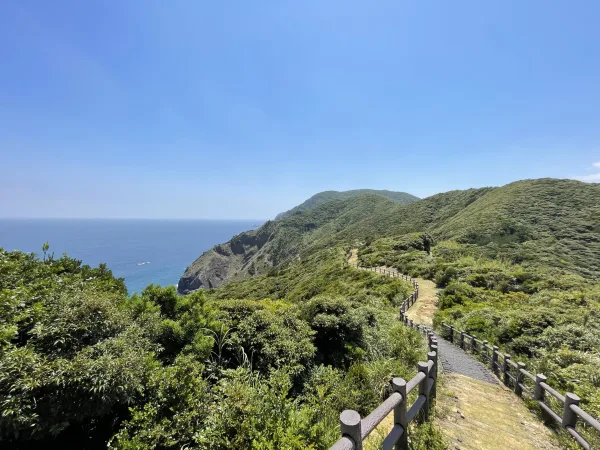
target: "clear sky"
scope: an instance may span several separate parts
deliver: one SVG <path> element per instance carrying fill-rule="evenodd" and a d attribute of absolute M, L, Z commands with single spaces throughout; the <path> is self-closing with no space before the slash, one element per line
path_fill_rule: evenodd
<path fill-rule="evenodd" d="M 300 1 L 4 0 L 0 2 L 0 217 L 270 218 L 322 190 L 364 188 L 406 191 L 422 197 L 443 191 L 502 184 L 522 178 L 555 177 L 600 181 L 600 4 L 597 0 L 435 1 Z"/>

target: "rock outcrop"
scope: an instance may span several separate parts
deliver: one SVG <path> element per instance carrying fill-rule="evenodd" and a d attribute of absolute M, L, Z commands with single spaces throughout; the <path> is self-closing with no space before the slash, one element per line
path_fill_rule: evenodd
<path fill-rule="evenodd" d="M 218 287 L 225 282 L 243 278 L 254 274 L 258 263 L 263 270 L 272 266 L 270 258 L 261 251 L 272 236 L 274 226 L 272 222 L 268 222 L 256 230 L 244 232 L 236 236 L 226 243 L 217 245 L 203 254 L 186 269 L 178 284 L 178 292 L 183 295 L 199 289 L 208 289 Z"/>

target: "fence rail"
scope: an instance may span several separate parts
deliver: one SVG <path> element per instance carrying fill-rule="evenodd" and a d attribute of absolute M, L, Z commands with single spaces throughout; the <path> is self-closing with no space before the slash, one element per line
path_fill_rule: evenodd
<path fill-rule="evenodd" d="M 490 364 L 490 368 L 508 387 L 512 388 L 517 395 L 522 397 L 524 392 L 537 402 L 547 419 L 552 419 L 567 430 L 567 431 L 581 447 L 587 450 L 592 449 L 591 445 L 576 429 L 578 419 L 586 425 L 600 432 L 600 422 L 579 407 L 580 399 L 576 394 L 567 392 L 564 396 L 546 383 L 547 377 L 542 374 L 534 375 L 526 370 L 526 365 L 521 362 L 516 362 L 511 359 L 511 355 L 499 352 L 498 347 L 489 345 L 488 341 L 481 341 L 475 337 L 457 329 L 453 326 L 442 322 L 442 329 L 447 332 L 445 337 L 465 351 L 469 348 L 473 352 L 479 355 Z M 553 397 L 562 407 L 560 413 L 553 410 L 551 406 L 546 403 L 547 398 L 546 393 Z M 534 383 L 530 388 L 525 383 L 526 379 Z"/>
<path fill-rule="evenodd" d="M 421 420 L 427 420 L 429 414 L 430 400 L 435 397 L 437 373 L 438 346 L 432 330 L 423 325 L 417 324 L 407 317 L 406 312 L 417 300 L 419 295 L 419 286 L 415 279 L 397 272 L 378 267 L 362 267 L 357 263 L 354 267 L 409 281 L 415 289 L 400 305 L 400 320 L 407 326 L 413 328 L 428 336 L 430 350 L 427 363 L 422 362 L 418 363 L 418 374 L 407 382 L 400 378 L 393 378 L 392 383 L 394 392 L 368 416 L 362 419 L 357 411 L 347 410 L 340 415 L 342 438 L 333 445 L 329 450 L 362 450 L 362 442 L 390 412 L 394 410 L 394 427 L 383 443 L 383 449 L 408 450 L 407 426 L 422 411 Z M 565 429 L 583 449 L 592 450 L 592 446 L 577 429 L 578 422 L 600 432 L 600 421 L 579 407 L 580 399 L 576 394 L 567 392 L 564 396 L 546 383 L 547 379 L 543 374 L 533 374 L 527 371 L 525 363 L 513 361 L 511 355 L 501 353 L 498 347 L 443 322 L 442 329 L 449 332 L 446 337 L 462 349 L 477 354 L 489 364 L 491 370 L 510 388 L 520 397 L 525 393 L 533 399 L 541 408 L 546 419 L 553 420 Z M 413 404 L 407 409 L 407 395 L 418 386 L 419 395 Z M 553 410 L 548 403 L 546 394 L 554 398 L 561 407 L 560 413 Z M 529 386 L 526 382 L 532 382 L 534 386 Z"/>
<path fill-rule="evenodd" d="M 389 413 L 394 412 L 394 426 L 383 442 L 383 449 L 408 450 L 408 424 L 416 419 L 420 422 L 428 420 L 432 400 L 436 395 L 436 391 L 438 367 L 438 350 L 437 341 L 431 329 L 419 324 L 415 324 L 406 317 L 405 313 L 414 303 L 418 299 L 419 288 L 416 280 L 397 272 L 381 268 L 373 268 L 361 267 L 357 263 L 354 267 L 379 273 L 411 282 L 414 290 L 400 305 L 400 320 L 407 326 L 415 329 L 427 336 L 429 349 L 427 362 L 421 362 L 417 364 L 418 373 L 408 381 L 397 377 L 392 379 L 392 385 L 393 393 L 365 418 L 361 418 L 359 412 L 352 410 L 345 410 L 340 415 L 340 424 L 342 437 L 329 450 L 362 450 L 364 441 Z M 408 406 L 408 395 L 418 387 L 418 396 L 412 405 Z"/>

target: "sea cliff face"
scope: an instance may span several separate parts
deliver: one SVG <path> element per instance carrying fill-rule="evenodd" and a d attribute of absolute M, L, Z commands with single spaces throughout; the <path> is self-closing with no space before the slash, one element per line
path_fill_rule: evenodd
<path fill-rule="evenodd" d="M 187 268 L 184 274 L 178 282 L 178 292 L 185 295 L 198 289 L 205 289 L 216 288 L 225 282 L 253 275 L 256 271 L 257 263 L 262 269 L 272 266 L 268 257 L 260 252 L 273 236 L 273 222 L 268 222 L 258 229 L 245 232 L 237 235 L 228 242 L 217 245 L 203 254 Z"/>
<path fill-rule="evenodd" d="M 418 198 L 409 194 L 398 192 L 366 190 L 356 190 L 343 192 L 328 191 L 316 195 L 298 207 L 280 215 L 275 220 L 267 222 L 258 229 L 239 234 L 226 243 L 217 245 L 203 254 L 186 269 L 178 284 L 179 294 L 186 294 L 199 289 L 216 288 L 227 282 L 240 280 L 254 275 L 263 274 L 274 268 L 281 268 L 290 263 L 297 261 L 302 250 L 309 248 L 324 237 L 333 238 L 337 232 L 356 222 L 369 216 L 369 211 L 376 209 L 412 202 Z"/>

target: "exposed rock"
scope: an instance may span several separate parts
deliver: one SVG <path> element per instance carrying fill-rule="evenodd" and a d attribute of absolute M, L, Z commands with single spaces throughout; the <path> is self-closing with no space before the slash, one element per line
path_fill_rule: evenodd
<path fill-rule="evenodd" d="M 270 259 L 261 254 L 261 250 L 270 239 L 274 226 L 272 222 L 268 222 L 260 228 L 239 234 L 226 243 L 217 245 L 202 255 L 188 267 L 178 283 L 178 293 L 187 294 L 199 289 L 207 289 L 219 287 L 226 282 L 239 279 L 259 273 L 271 267 Z"/>

